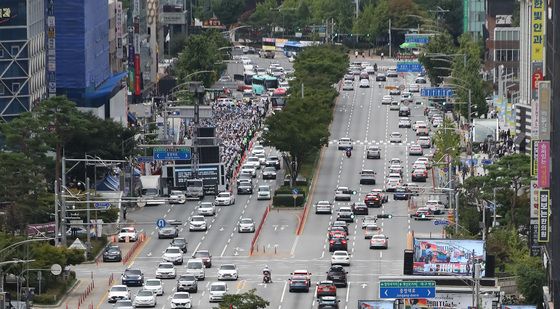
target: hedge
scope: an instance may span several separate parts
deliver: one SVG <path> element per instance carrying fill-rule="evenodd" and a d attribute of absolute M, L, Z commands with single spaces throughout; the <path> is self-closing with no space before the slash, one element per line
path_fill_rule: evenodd
<path fill-rule="evenodd" d="M 294 205 L 294 199 L 292 194 L 275 194 L 273 198 L 273 206 L 278 207 L 295 207 L 293 206 L 299 207 L 303 206 L 305 202 L 305 196 L 302 194 L 298 194 Z"/>

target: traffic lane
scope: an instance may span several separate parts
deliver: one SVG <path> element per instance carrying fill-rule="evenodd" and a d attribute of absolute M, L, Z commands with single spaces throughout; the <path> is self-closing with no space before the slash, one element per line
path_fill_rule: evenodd
<path fill-rule="evenodd" d="M 252 254 L 253 258 L 261 259 L 264 258 L 269 258 L 273 259 L 278 258 L 286 258 L 294 256 L 296 251 L 297 241 L 296 231 L 298 226 L 301 210 L 285 209 L 278 209 L 271 209 L 265 224 L 263 225 L 258 239 L 255 243 L 254 249 Z"/>

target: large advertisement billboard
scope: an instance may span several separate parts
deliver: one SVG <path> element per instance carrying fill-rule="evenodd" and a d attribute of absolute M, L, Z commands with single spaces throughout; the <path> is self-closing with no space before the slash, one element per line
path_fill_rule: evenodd
<path fill-rule="evenodd" d="M 359 300 L 358 303 L 358 309 L 394 309 L 395 305 L 394 301 L 388 300 Z"/>
<path fill-rule="evenodd" d="M 484 276 L 485 252 L 485 242 L 481 240 L 431 239 L 424 238 L 414 238 L 413 275 L 472 275 L 473 267 L 473 263 L 482 263 L 482 271 L 481 276 Z"/>

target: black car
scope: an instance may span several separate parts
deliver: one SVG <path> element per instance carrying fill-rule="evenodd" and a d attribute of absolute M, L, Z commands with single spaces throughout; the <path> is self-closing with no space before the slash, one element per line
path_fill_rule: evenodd
<path fill-rule="evenodd" d="M 327 273 L 327 280 L 332 280 L 336 287 L 346 287 L 347 285 L 347 272 L 342 265 L 334 265 L 333 266 L 332 265 Z"/>
<path fill-rule="evenodd" d="M 386 81 L 386 76 L 384 74 L 380 73 L 378 75 L 377 73 L 375 80 L 378 81 Z"/>
<path fill-rule="evenodd" d="M 137 269 L 126 269 L 123 274 L 121 278 L 122 278 L 122 284 L 128 286 L 142 286 L 144 283 L 144 276 L 141 270 Z"/>
<path fill-rule="evenodd" d="M 339 300 L 334 296 L 323 296 L 318 299 L 317 304 L 318 302 L 318 308 L 323 309 L 338 309 L 340 300 Z"/>
<path fill-rule="evenodd" d="M 253 192 L 253 190 L 252 181 L 251 181 L 244 179 L 239 179 L 237 185 L 237 193 L 240 194 L 252 194 Z"/>
<path fill-rule="evenodd" d="M 278 156 L 270 156 L 266 158 L 265 162 L 265 166 L 268 167 L 273 167 L 277 170 L 281 169 L 280 160 Z"/>
<path fill-rule="evenodd" d="M 105 249 L 103 253 L 103 262 L 118 262 L 122 261 L 122 253 L 119 247 L 114 245 L 110 245 L 105 248 Z"/>
<path fill-rule="evenodd" d="M 177 227 L 171 226 L 168 226 L 158 229 L 158 239 L 169 238 L 174 238 L 178 237 L 178 232 L 179 234 Z"/>
<path fill-rule="evenodd" d="M 187 251 L 187 246 L 188 244 L 185 238 L 175 238 L 171 241 L 170 246 L 171 246 L 180 248 L 183 253 L 186 253 Z"/>
<path fill-rule="evenodd" d="M 346 237 L 334 237 L 329 240 L 329 252 L 333 252 L 339 250 L 347 251 L 348 246 Z"/>
<path fill-rule="evenodd" d="M 351 207 L 352 207 L 352 210 L 355 215 L 367 215 L 369 214 L 368 207 L 364 202 L 354 202 Z"/>
<path fill-rule="evenodd" d="M 177 291 L 179 292 L 184 291 L 182 292 L 197 293 L 198 289 L 198 281 L 196 277 L 194 275 L 190 274 L 186 274 L 180 276 L 177 281 Z"/>

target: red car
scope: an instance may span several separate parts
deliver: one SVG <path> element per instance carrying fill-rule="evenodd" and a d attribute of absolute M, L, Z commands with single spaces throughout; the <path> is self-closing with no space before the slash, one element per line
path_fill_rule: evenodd
<path fill-rule="evenodd" d="M 322 296 L 336 296 L 336 287 L 333 281 L 327 280 L 323 281 L 321 281 L 317 283 L 316 297 L 318 298 Z"/>
<path fill-rule="evenodd" d="M 343 227 L 332 227 L 329 231 L 328 235 L 330 240 L 331 239 L 337 237 L 347 237 L 347 233 Z"/>
<path fill-rule="evenodd" d="M 377 193 L 370 193 L 365 196 L 364 201 L 367 207 L 381 207 L 382 205 L 382 197 Z"/>

